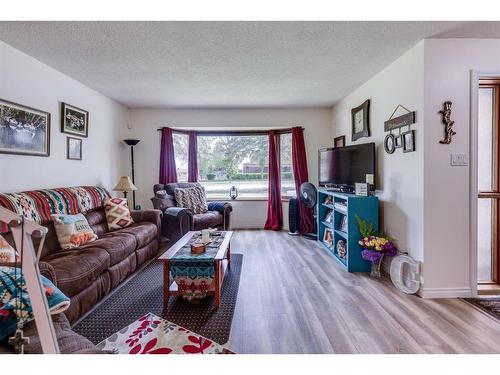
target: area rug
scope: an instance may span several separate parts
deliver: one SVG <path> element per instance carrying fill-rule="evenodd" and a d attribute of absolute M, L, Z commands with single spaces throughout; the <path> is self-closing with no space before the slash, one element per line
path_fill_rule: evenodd
<path fill-rule="evenodd" d="M 151 313 L 147 313 L 128 326 L 122 329 L 97 345 L 98 349 L 110 351 L 119 354 L 234 354 L 234 353 L 220 345 L 206 338 L 159 317 Z"/>
<path fill-rule="evenodd" d="M 138 317 L 149 312 L 216 342 L 223 344 L 227 342 L 229 338 L 234 311 L 237 298 L 243 259 L 243 255 L 234 253 L 231 257 L 231 270 L 227 272 L 223 284 L 221 296 L 221 305 L 219 309 L 214 308 L 214 298 L 208 297 L 197 305 L 191 304 L 181 298 L 171 297 L 169 303 L 168 311 L 163 311 L 163 292 L 162 288 L 163 276 L 163 264 L 159 261 L 154 261 L 114 292 L 91 312 L 74 326 L 73 330 L 87 338 L 95 344 L 99 343 L 124 327 L 129 325 Z"/>
<path fill-rule="evenodd" d="M 464 300 L 470 303 L 494 317 L 500 321 L 500 297 L 494 297 L 492 298 L 465 298 Z"/>

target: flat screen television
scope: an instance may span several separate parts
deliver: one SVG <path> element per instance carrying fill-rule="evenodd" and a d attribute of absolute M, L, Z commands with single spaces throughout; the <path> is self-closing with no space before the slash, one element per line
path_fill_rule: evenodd
<path fill-rule="evenodd" d="M 347 191 L 353 191 L 355 182 L 366 183 L 366 175 L 371 174 L 375 177 L 375 143 L 367 143 L 337 148 L 325 148 L 319 150 L 319 185 Z M 370 186 L 374 190 L 375 186 Z"/>

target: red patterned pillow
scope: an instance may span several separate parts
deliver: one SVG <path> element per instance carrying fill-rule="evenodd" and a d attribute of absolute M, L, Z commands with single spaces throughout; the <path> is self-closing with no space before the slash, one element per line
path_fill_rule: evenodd
<path fill-rule="evenodd" d="M 129 210 L 128 206 L 127 199 L 123 198 L 107 198 L 104 203 L 105 212 L 109 230 L 115 230 L 127 227 L 134 223 Z"/>

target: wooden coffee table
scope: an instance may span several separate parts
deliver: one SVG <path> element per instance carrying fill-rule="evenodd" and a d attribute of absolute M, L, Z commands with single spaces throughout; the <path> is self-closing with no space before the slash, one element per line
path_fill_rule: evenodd
<path fill-rule="evenodd" d="M 225 235 L 223 241 L 214 258 L 214 267 L 215 275 L 213 285 L 207 292 L 207 295 L 211 295 L 215 296 L 215 304 L 217 308 L 220 306 L 221 293 L 221 289 L 224 277 L 228 269 L 230 269 L 230 243 L 233 232 L 231 231 L 224 231 Z M 178 286 L 174 280 L 170 286 L 170 261 L 180 249 L 188 243 L 196 231 L 191 231 L 187 233 L 180 239 L 167 251 L 158 258 L 159 260 L 163 262 L 163 305 L 165 310 L 167 309 L 170 296 L 181 296 L 182 292 L 178 290 Z"/>

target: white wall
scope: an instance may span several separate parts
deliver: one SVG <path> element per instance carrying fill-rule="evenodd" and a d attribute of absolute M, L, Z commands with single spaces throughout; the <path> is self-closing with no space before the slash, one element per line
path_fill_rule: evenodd
<path fill-rule="evenodd" d="M 145 207 L 151 207 L 152 188 L 154 184 L 158 182 L 159 170 L 160 134 L 156 129 L 163 126 L 180 127 L 195 129 L 207 128 L 218 129 L 230 128 L 264 129 L 295 126 L 300 125 L 304 127 L 310 180 L 317 184 L 317 154 L 318 148 L 333 145 L 330 124 L 330 109 L 324 108 L 312 108 L 302 109 L 297 109 L 132 109 L 130 123 L 133 127 L 127 132 L 127 136 L 137 138 L 142 141 L 136 146 L 136 180 L 139 190 L 137 194 L 137 203 Z M 233 203 L 233 227 L 238 228 L 261 228 L 265 224 L 267 213 L 267 202 L 263 201 L 252 202 L 238 201 Z M 284 203 L 284 215 L 286 219 L 288 205 Z"/>
<path fill-rule="evenodd" d="M 469 271 L 469 216 L 469 184 L 471 176 L 468 167 L 450 167 L 450 153 L 469 153 L 470 139 L 470 70 L 474 70 L 500 73 L 500 40 L 488 39 L 481 40 L 465 39 L 451 39 L 441 40 L 425 40 L 425 122 L 426 126 L 425 137 L 424 175 L 425 185 L 424 223 L 425 270 L 426 294 L 439 296 L 443 290 L 447 293 L 454 290 L 456 295 L 468 295 L 471 281 Z M 446 100 L 453 101 L 452 114 L 456 133 L 450 145 L 442 145 L 437 142 L 443 138 L 443 126 L 438 112 Z"/>
<path fill-rule="evenodd" d="M 351 109 L 363 103 L 366 99 L 370 99 L 371 137 L 358 139 L 354 144 L 376 142 L 377 174 L 376 178 L 377 192 L 381 207 L 381 229 L 396 239 L 400 249 L 409 252 L 414 258 L 422 261 L 424 257 L 423 242 L 423 128 L 424 107 L 423 96 L 423 72 L 424 44 L 421 42 L 334 106 L 332 110 L 332 127 L 334 136 L 346 135 L 346 144 L 352 144 L 351 139 Z M 384 151 L 383 142 L 386 135 L 384 131 L 384 121 L 388 120 L 398 103 L 416 112 L 417 123 L 411 126 L 416 130 L 416 151 L 411 153 L 402 153 L 402 149 L 398 149 L 392 154 L 388 154 Z M 404 113 L 398 111 L 396 115 Z"/>
<path fill-rule="evenodd" d="M 360 104 L 369 97 L 372 101 L 371 118 L 372 137 L 360 140 L 356 143 L 373 141 L 377 143 L 378 184 L 384 230 L 396 238 L 401 249 L 423 262 L 423 286 L 420 294 L 425 297 L 448 297 L 471 296 L 471 285 L 475 283 L 470 273 L 470 179 L 476 177 L 470 175 L 470 167 L 451 167 L 449 154 L 456 153 L 470 154 L 470 77 L 471 71 L 495 73 L 500 77 L 500 40 L 448 39 L 429 39 L 421 42 L 336 105 L 332 111 L 332 124 L 334 136 L 345 134 L 350 140 L 350 109 Z M 388 119 L 397 103 L 417 111 L 417 133 L 416 152 L 403 155 L 399 149 L 390 156 L 383 151 L 383 122 Z M 452 118 L 455 122 L 456 134 L 451 145 L 443 145 L 438 142 L 443 138 L 443 126 L 438 112 L 446 99 L 453 102 Z"/>
<path fill-rule="evenodd" d="M 114 187 L 121 172 L 123 157 L 126 151 L 126 146 L 120 144 L 121 134 L 128 119 L 128 109 L 48 66 L 0 41 L 0 98 L 45 111 L 51 113 L 51 134 L 50 157 L 43 157 L 0 154 L 0 192 L 9 192 L 41 188 L 58 187 L 81 185 L 99 185 L 110 189 Z M 66 134 L 60 133 L 60 102 L 66 102 L 89 111 L 89 138 L 83 138 L 83 161 L 66 160 Z"/>

